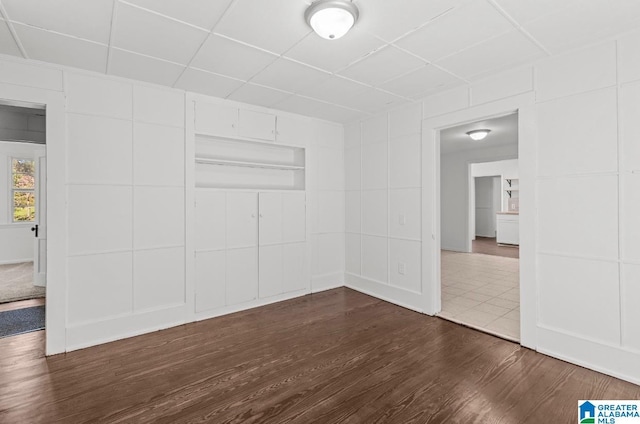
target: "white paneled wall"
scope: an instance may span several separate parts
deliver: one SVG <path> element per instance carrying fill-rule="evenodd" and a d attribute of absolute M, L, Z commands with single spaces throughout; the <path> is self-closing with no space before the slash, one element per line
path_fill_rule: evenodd
<path fill-rule="evenodd" d="M 345 127 L 346 247 L 346 285 L 408 306 L 416 309 L 421 309 L 418 295 L 422 292 L 421 281 L 421 117 L 421 104 L 414 104 L 349 125 Z"/>
<path fill-rule="evenodd" d="M 636 33 L 621 39 L 604 43 L 539 62 L 534 66 L 491 77 L 468 86 L 435 95 L 424 100 L 424 117 L 429 124 L 459 117 L 466 120 L 473 119 L 473 112 L 482 113 L 488 103 L 502 99 L 525 99 L 519 94 L 529 92 L 535 93 L 535 106 L 525 106 L 532 119 L 523 125 L 527 134 L 526 155 L 521 157 L 521 168 L 532 170 L 530 190 L 535 188 L 535 204 L 521 204 L 521 214 L 535 212 L 535 228 L 524 229 L 534 237 L 522 245 L 522 305 L 532 314 L 524 316 L 523 323 L 531 316 L 535 330 L 530 334 L 535 348 L 542 352 L 635 382 L 640 382 L 640 316 L 636 305 L 640 298 L 640 229 L 638 218 L 640 214 L 640 122 L 640 35 Z M 452 218 L 442 211 L 442 225 Z M 447 160 L 442 158 L 443 174 Z M 443 203 L 446 188 L 442 186 Z"/>
<path fill-rule="evenodd" d="M 144 319 L 147 312 L 185 307 L 184 156 L 185 141 L 184 122 L 184 93 L 170 90 L 138 86 L 130 83 L 68 72 L 66 76 L 69 161 L 68 173 L 69 259 L 68 321 L 70 346 L 91 344 L 94 340 L 117 337 L 118 334 L 96 334 L 92 341 L 76 336 L 88 331 L 98 323 L 125 317 L 130 317 L 130 332 L 141 331 L 150 324 Z M 169 325 L 174 318 L 168 313 L 167 318 L 152 325 Z"/>

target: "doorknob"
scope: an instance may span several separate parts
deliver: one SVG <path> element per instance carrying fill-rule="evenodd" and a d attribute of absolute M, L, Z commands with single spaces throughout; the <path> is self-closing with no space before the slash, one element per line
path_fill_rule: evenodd
<path fill-rule="evenodd" d="M 35 232 L 35 237 L 38 237 L 38 224 L 35 225 L 35 226 L 30 229 L 32 230 L 30 231 Z"/>

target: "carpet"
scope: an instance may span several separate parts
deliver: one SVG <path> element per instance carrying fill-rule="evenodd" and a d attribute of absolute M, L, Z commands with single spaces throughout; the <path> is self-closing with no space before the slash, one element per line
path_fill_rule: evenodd
<path fill-rule="evenodd" d="M 45 287 L 33 286 L 33 261 L 24 263 L 5 265 L 0 265 L 0 303 L 12 302 L 13 301 L 45 297 Z"/>
<path fill-rule="evenodd" d="M 45 327 L 45 306 L 39 306 L 0 312 L 0 338 L 26 333 L 44 329 Z"/>

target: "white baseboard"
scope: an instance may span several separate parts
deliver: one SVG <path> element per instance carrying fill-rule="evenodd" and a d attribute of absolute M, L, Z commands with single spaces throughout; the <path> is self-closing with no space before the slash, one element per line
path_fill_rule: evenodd
<path fill-rule="evenodd" d="M 67 352 L 140 335 L 184 324 L 186 315 L 186 304 L 162 309 L 135 314 L 119 316 L 115 318 L 67 327 L 66 336 L 66 348 Z"/>
<path fill-rule="evenodd" d="M 18 259 L 4 260 L 0 260 L 0 265 L 10 265 L 24 263 L 29 262 L 33 262 L 34 259 L 32 258 L 27 258 L 25 259 Z"/>
<path fill-rule="evenodd" d="M 337 288 L 344 287 L 344 273 L 340 272 L 336 273 L 331 273 L 322 275 L 312 276 L 311 291 L 312 293 L 316 293 Z"/>
<path fill-rule="evenodd" d="M 635 384 L 640 385 L 640 353 L 631 351 L 621 347 L 613 346 L 586 339 L 554 329 L 538 326 L 538 352 L 609 375 Z"/>
<path fill-rule="evenodd" d="M 345 273 L 345 286 L 352 289 L 408 309 L 418 312 L 423 313 L 423 308 L 421 304 L 421 295 L 417 293 L 409 291 L 372 280 L 353 274 Z"/>
<path fill-rule="evenodd" d="M 238 312 L 288 300 L 309 294 L 309 288 L 289 293 L 278 295 L 263 299 L 257 299 L 237 305 L 227 306 L 206 311 L 197 312 L 195 315 L 195 321 L 201 321 Z"/>

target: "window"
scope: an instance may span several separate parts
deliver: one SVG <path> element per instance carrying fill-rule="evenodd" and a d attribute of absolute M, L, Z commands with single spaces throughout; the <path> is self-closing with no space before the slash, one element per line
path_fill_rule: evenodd
<path fill-rule="evenodd" d="M 28 159 L 11 158 L 12 183 L 11 198 L 13 222 L 29 222 L 35 220 L 35 161 Z"/>

